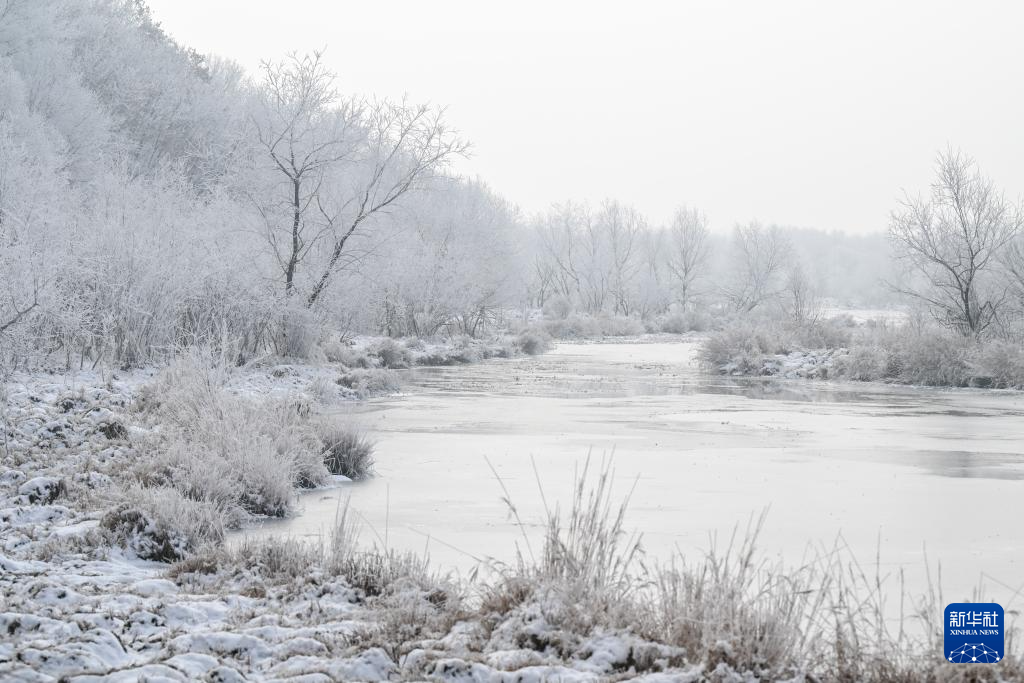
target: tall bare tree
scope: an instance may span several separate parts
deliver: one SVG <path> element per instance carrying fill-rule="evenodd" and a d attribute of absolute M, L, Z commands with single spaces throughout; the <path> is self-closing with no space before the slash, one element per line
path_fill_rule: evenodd
<path fill-rule="evenodd" d="M 325 226 L 318 220 L 324 183 L 332 167 L 355 154 L 355 122 L 361 105 L 354 101 L 341 99 L 334 87 L 334 74 L 323 65 L 321 52 L 306 56 L 291 55 L 280 63 L 263 62 L 262 109 L 254 121 L 259 142 L 284 180 L 282 202 L 287 208 L 290 220 L 286 230 L 276 224 L 276 216 L 266 214 L 266 238 L 284 275 L 286 296 L 294 294 L 296 270 L 324 234 Z"/>
<path fill-rule="evenodd" d="M 311 308 L 326 289 L 340 265 L 348 241 L 375 215 L 389 209 L 408 193 L 422 188 L 455 157 L 465 155 L 469 146 L 449 130 L 443 120 L 443 111 L 424 105 L 413 105 L 403 100 L 399 103 L 380 101 L 369 106 L 363 124 L 368 133 L 365 139 L 365 153 L 351 183 L 336 185 L 331 210 L 318 203 L 330 239 L 328 257 L 307 298 L 307 305 Z"/>
<path fill-rule="evenodd" d="M 679 304 L 685 307 L 692 302 L 696 280 L 705 266 L 709 252 L 709 233 L 706 215 L 697 209 L 684 206 L 677 209 L 668 232 L 668 242 L 665 262 L 676 283 Z"/>
<path fill-rule="evenodd" d="M 262 110 L 255 120 L 258 139 L 284 184 L 281 200 L 287 210 L 287 223 L 280 225 L 277 211 L 264 211 L 267 240 L 284 277 L 286 296 L 295 294 L 298 271 L 306 264 L 313 270 L 304 304 L 311 308 L 317 303 L 338 270 L 344 265 L 350 239 L 375 215 L 388 209 L 409 192 L 422 188 L 426 181 L 469 148 L 444 125 L 443 112 L 425 105 L 384 101 L 371 102 L 338 96 L 334 74 L 324 65 L 321 52 L 304 56 L 292 55 L 282 62 L 263 65 Z"/>
<path fill-rule="evenodd" d="M 923 285 L 899 287 L 900 291 L 924 302 L 940 322 L 966 336 L 980 335 L 995 321 L 1007 296 L 1007 287 L 988 278 L 1000 255 L 1024 226 L 1024 212 L 1019 204 L 1010 203 L 977 169 L 974 160 L 959 151 L 948 150 L 938 156 L 935 181 L 928 198 L 906 196 L 900 209 L 893 213 L 890 224 L 890 237 L 900 257 L 910 264 L 923 279 Z"/>
<path fill-rule="evenodd" d="M 635 208 L 627 206 L 615 201 L 606 201 L 598 214 L 596 223 L 607 246 L 608 274 L 607 279 L 614 306 L 614 312 L 626 316 L 632 314 L 632 305 L 634 282 L 639 270 L 644 264 L 641 251 L 641 238 L 647 227 L 646 220 Z"/>
<path fill-rule="evenodd" d="M 586 206 L 566 202 L 552 207 L 539 221 L 536 229 L 539 246 L 538 267 L 552 283 L 553 288 L 556 293 L 568 300 L 582 296 L 581 268 L 578 264 L 581 248 L 580 237 L 586 226 L 592 223 L 590 213 Z"/>
<path fill-rule="evenodd" d="M 724 295 L 735 310 L 749 312 L 783 292 L 784 284 L 782 278 L 791 247 L 788 239 L 777 226 L 765 227 L 755 222 L 744 225 L 736 225 L 733 235 L 733 255 L 735 271 L 731 282 L 724 287 Z"/>
<path fill-rule="evenodd" d="M 820 304 L 815 289 L 800 260 L 794 257 L 787 271 L 785 279 L 783 309 L 795 325 L 802 325 L 815 322 L 820 314 Z"/>

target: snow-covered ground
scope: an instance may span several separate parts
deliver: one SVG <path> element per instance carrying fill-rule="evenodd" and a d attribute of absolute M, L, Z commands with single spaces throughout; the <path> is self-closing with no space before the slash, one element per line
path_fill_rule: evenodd
<path fill-rule="evenodd" d="M 253 572 L 241 570 L 230 576 L 187 575 L 174 582 L 165 578 L 166 566 L 142 562 L 114 554 L 107 560 L 68 559 L 53 561 L 0 559 L 0 586 L 7 597 L 0 617 L 0 679 L 30 681 L 247 680 L 346 681 L 366 680 L 595 681 L 626 670 L 646 656 L 650 668 L 662 668 L 680 653 L 621 632 L 578 640 L 569 656 L 516 645 L 532 638 L 541 641 L 561 636 L 539 619 L 526 617 L 491 630 L 471 621 L 456 622 L 446 634 L 427 634 L 398 657 L 386 641 L 396 617 L 423 618 L 416 610 L 431 604 L 417 594 L 401 595 L 405 608 L 369 604 L 345 582 L 312 569 L 307 577 L 288 583 L 267 585 Z M 651 673 L 644 680 L 679 681 L 700 679 L 701 667 L 683 667 L 669 673 Z"/>

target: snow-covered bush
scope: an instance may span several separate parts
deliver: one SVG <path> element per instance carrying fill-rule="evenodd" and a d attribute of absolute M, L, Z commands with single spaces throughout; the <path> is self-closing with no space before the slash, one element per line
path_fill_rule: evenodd
<path fill-rule="evenodd" d="M 890 365 L 889 353 L 881 347 L 872 345 L 858 345 L 850 349 L 849 353 L 837 359 L 834 376 L 857 381 L 879 381 L 888 377 L 888 372 Z"/>
<path fill-rule="evenodd" d="M 677 334 L 682 334 L 688 332 L 702 332 L 711 328 L 711 320 L 709 315 L 706 311 L 693 309 L 671 312 L 656 322 L 656 328 L 662 332 Z"/>
<path fill-rule="evenodd" d="M 980 386 L 991 386 L 997 388 L 1024 388 L 1024 345 L 1005 340 L 993 340 L 975 347 L 970 356 L 969 361 L 973 381 Z"/>
<path fill-rule="evenodd" d="M 912 331 L 897 336 L 896 364 L 898 368 L 898 380 L 909 384 L 958 387 L 968 385 L 972 373 L 968 363 L 969 353 L 974 342 L 954 333 L 936 328 L 930 328 L 919 333 Z"/>
<path fill-rule="evenodd" d="M 628 598 L 636 586 L 634 571 L 642 553 L 639 536 L 627 534 L 624 527 L 628 498 L 616 506 L 611 498 L 611 468 L 605 465 L 591 481 L 588 461 L 575 483 L 572 504 L 565 518 L 558 509 L 548 511 L 543 548 L 539 557 L 520 552 L 517 564 L 499 568 L 496 580 L 484 589 L 481 610 L 498 613 L 504 626 L 500 628 L 511 647 L 523 647 L 531 643 L 530 632 L 534 636 L 532 646 L 542 650 L 550 646 L 572 649 L 580 636 L 589 635 L 594 629 L 612 624 L 630 608 Z M 537 633 L 537 626 L 550 632 L 561 644 Z M 511 502 L 506 499 L 513 517 L 518 515 Z"/>
<path fill-rule="evenodd" d="M 213 502 L 190 499 L 175 489 L 164 487 L 138 487 L 127 490 L 123 503 L 105 513 L 100 522 L 100 527 L 109 533 L 116 543 L 125 547 L 143 559 L 166 562 L 176 561 L 200 550 L 218 545 L 224 540 L 225 528 L 223 510 Z"/>
<path fill-rule="evenodd" d="M 807 349 L 834 349 L 848 347 L 854 338 L 855 328 L 844 319 L 838 320 L 822 320 L 806 322 L 788 327 L 797 345 Z"/>
<path fill-rule="evenodd" d="M 453 362 L 461 364 L 470 364 L 479 362 L 484 359 L 486 355 L 484 347 L 476 342 L 473 338 L 467 335 L 461 335 L 453 339 L 453 346 L 449 353 L 449 357 Z"/>
<path fill-rule="evenodd" d="M 623 316 L 601 315 L 593 316 L 585 314 L 575 313 L 563 319 L 547 319 L 542 322 L 544 330 L 551 336 L 557 339 L 588 339 L 609 336 L 636 336 L 644 333 L 645 329 L 643 324 L 639 319 Z"/>
<path fill-rule="evenodd" d="M 278 325 L 274 343 L 276 353 L 281 356 L 291 358 L 315 360 L 320 350 L 320 340 L 322 336 L 322 330 L 321 323 L 314 311 L 308 309 L 290 300 L 284 310 Z"/>
<path fill-rule="evenodd" d="M 700 360 L 708 367 L 716 371 L 726 368 L 731 372 L 739 372 L 745 374 L 760 374 L 766 355 L 786 354 L 792 349 L 792 343 L 779 329 L 771 325 L 739 321 L 709 334 L 700 349 Z"/>
<path fill-rule="evenodd" d="M 757 530 L 753 530 L 722 552 L 712 547 L 704 557 L 694 562 L 685 562 L 680 558 L 653 571 L 651 588 L 641 595 L 640 632 L 654 641 L 681 647 L 692 661 L 702 661 L 710 671 L 722 663 L 736 671 L 751 672 L 760 677 L 772 678 L 804 659 L 806 621 L 816 608 L 820 596 L 810 571 L 787 572 L 784 568 L 767 564 L 756 559 Z"/>
<path fill-rule="evenodd" d="M 330 341 L 322 344 L 321 349 L 326 361 L 336 363 L 350 369 L 366 369 L 376 367 L 375 359 L 366 350 L 359 350 L 341 342 L 335 341 Z"/>
<path fill-rule="evenodd" d="M 361 591 L 363 595 L 372 597 L 402 592 L 404 581 L 425 584 L 432 582 L 430 566 L 426 556 L 408 552 L 373 547 L 369 549 L 350 548 L 345 554 L 335 554 L 328 566 L 330 571 L 344 577 L 351 586 Z"/>
<path fill-rule="evenodd" d="M 321 444 L 307 416 L 290 402 L 270 399 L 259 402 L 229 393 L 225 385 L 230 370 L 193 352 L 181 358 L 157 378 L 142 395 L 137 407 L 156 428 L 140 444 L 141 455 L 132 475 L 145 485 L 172 487 L 195 500 L 208 501 L 224 509 L 233 524 L 248 515 L 282 516 L 290 512 L 295 488 L 323 485 L 327 476 Z"/>
<path fill-rule="evenodd" d="M 354 391 L 361 398 L 368 398 L 397 392 L 401 389 L 401 385 L 396 374 L 392 370 L 380 369 L 354 369 L 340 376 L 337 380 L 338 384 Z"/>
<path fill-rule="evenodd" d="M 317 423 L 316 432 L 323 445 L 324 463 L 331 474 L 342 475 L 354 480 L 365 478 L 371 474 L 374 462 L 373 455 L 374 445 L 372 441 L 358 430 L 335 419 L 331 420 L 324 419 Z"/>
<path fill-rule="evenodd" d="M 550 336 L 542 330 L 532 328 L 521 333 L 515 341 L 522 352 L 528 355 L 539 355 L 552 348 L 552 342 Z"/>
<path fill-rule="evenodd" d="M 561 295 L 557 295 L 550 298 L 544 303 L 543 310 L 544 316 L 548 318 L 562 320 L 566 319 L 573 311 L 573 305 L 569 298 Z"/>
<path fill-rule="evenodd" d="M 933 324 L 923 323 L 893 327 L 884 324 L 858 325 L 849 320 L 823 321 L 796 327 L 759 322 L 751 319 L 737 319 L 705 337 L 698 357 L 712 371 L 743 375 L 772 375 L 781 373 L 796 377 L 845 379 L 859 381 L 887 381 L 918 385 L 963 387 L 967 385 L 1002 388 L 1024 386 L 1024 352 L 1019 344 L 1007 340 L 965 337 Z"/>
<path fill-rule="evenodd" d="M 392 339 L 386 339 L 376 344 L 371 348 L 371 352 L 380 358 L 380 366 L 389 369 L 405 369 L 411 366 L 411 358 L 409 349 Z"/>

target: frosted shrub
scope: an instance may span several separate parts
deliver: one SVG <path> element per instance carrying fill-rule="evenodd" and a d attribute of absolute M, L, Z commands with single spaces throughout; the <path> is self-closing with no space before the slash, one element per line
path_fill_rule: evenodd
<path fill-rule="evenodd" d="M 598 317 L 601 333 L 605 336 L 636 336 L 644 333 L 645 329 L 643 323 L 639 320 L 634 318 L 622 316 Z"/>
<path fill-rule="evenodd" d="M 544 545 L 539 556 L 534 555 L 528 539 L 524 536 L 527 555 L 520 548 L 517 564 L 500 568 L 497 581 L 484 589 L 481 611 L 499 613 L 507 623 L 504 630 L 513 643 L 523 640 L 522 628 L 539 612 L 552 628 L 567 631 L 575 636 L 588 634 L 595 627 L 611 624 L 628 609 L 629 597 L 637 586 L 635 573 L 643 556 L 639 536 L 627 534 L 623 526 L 629 498 L 616 505 L 611 498 L 612 470 L 606 464 L 591 478 L 589 457 L 574 483 L 572 504 L 566 516 L 557 509 L 547 511 Z M 521 525 L 516 509 L 506 493 L 504 500 L 512 516 Z"/>
<path fill-rule="evenodd" d="M 352 550 L 336 558 L 329 566 L 331 571 L 344 577 L 351 586 L 360 590 L 366 596 L 372 597 L 399 592 L 404 581 L 425 582 L 430 578 L 429 564 L 426 557 L 409 552 L 401 552 L 394 549 L 383 550 L 376 548 L 368 550 Z"/>
<path fill-rule="evenodd" d="M 560 295 L 549 298 L 545 303 L 543 307 L 543 313 L 545 317 L 560 320 L 564 320 L 572 313 L 573 307 L 571 301 L 566 297 Z"/>
<path fill-rule="evenodd" d="M 178 560 L 202 549 L 220 544 L 224 538 L 225 530 L 222 510 L 213 503 L 188 499 L 175 489 L 160 487 L 156 488 L 132 488 L 125 493 L 125 502 L 103 515 L 99 527 L 109 533 L 114 541 L 134 552 L 142 559 L 167 562 Z"/>
<path fill-rule="evenodd" d="M 380 367 L 391 369 L 405 369 L 410 367 L 411 363 L 411 355 L 406 347 L 391 339 L 387 339 L 378 343 L 372 347 L 371 352 L 380 358 Z"/>
<path fill-rule="evenodd" d="M 371 357 L 367 352 L 358 350 L 340 342 L 333 341 L 325 343 L 321 346 L 321 350 L 327 362 L 340 364 L 346 368 L 355 369 L 353 368 L 364 369 L 376 367 L 376 358 Z"/>
<path fill-rule="evenodd" d="M 328 363 L 341 363 L 350 351 L 350 347 L 340 341 L 331 339 L 327 340 L 321 342 L 321 352 Z"/>
<path fill-rule="evenodd" d="M 331 404 L 338 398 L 337 387 L 324 377 L 317 377 L 306 386 L 304 393 L 316 404 Z"/>
<path fill-rule="evenodd" d="M 686 562 L 680 557 L 653 572 L 651 587 L 641 595 L 641 630 L 648 638 L 684 648 L 691 661 L 702 661 L 709 670 L 722 663 L 737 671 L 749 671 L 769 679 L 800 659 L 805 618 L 818 607 L 819 591 L 811 573 L 806 571 L 787 573 L 784 569 L 758 561 L 755 545 L 758 531 L 749 531 L 735 548 L 731 544 L 723 553 L 713 548 L 697 562 Z"/>
<path fill-rule="evenodd" d="M 565 319 L 551 320 L 544 320 L 543 325 L 546 332 L 556 339 L 593 338 L 601 337 L 601 329 L 595 318 L 574 314 Z"/>
<path fill-rule="evenodd" d="M 581 339 L 596 338 L 606 336 L 635 336 L 645 333 L 644 323 L 636 319 L 622 316 L 593 316 L 577 313 L 570 315 L 564 319 L 545 320 L 542 324 L 545 331 L 553 337 L 560 339 Z"/>
<path fill-rule="evenodd" d="M 847 347 L 852 343 L 854 328 L 848 324 L 845 319 L 840 320 L 833 320 L 810 322 L 795 327 L 794 336 L 797 342 L 806 349 L 833 349 Z"/>
<path fill-rule="evenodd" d="M 548 515 L 543 554 L 539 566 L 540 575 L 547 579 L 567 582 L 584 595 L 589 594 L 603 597 L 613 602 L 624 598 L 632 589 L 630 570 L 641 555 L 640 537 L 626 534 L 624 524 L 629 498 L 625 498 L 617 506 L 612 502 L 611 485 L 613 473 L 609 465 L 601 468 L 593 482 L 589 479 L 590 461 L 589 456 L 582 470 L 576 479 L 572 504 L 568 516 L 564 519 L 556 509 Z"/>
<path fill-rule="evenodd" d="M 857 381 L 877 381 L 887 377 L 889 365 L 889 354 L 882 348 L 871 345 L 854 347 L 846 356 L 840 356 L 836 362 L 836 374 L 844 378 Z"/>
<path fill-rule="evenodd" d="M 263 579 L 300 579 L 308 577 L 312 568 L 321 560 L 320 548 L 299 538 L 272 538 L 256 541 L 248 539 L 229 551 L 222 552 L 216 559 L 215 565 L 222 567 L 241 567 Z M 185 570 L 187 564 L 174 568 L 175 573 Z"/>
<path fill-rule="evenodd" d="M 487 347 L 486 357 L 510 358 L 514 357 L 521 348 L 518 343 L 518 338 L 502 337 Z"/>
<path fill-rule="evenodd" d="M 275 351 L 279 355 L 291 358 L 306 359 L 316 359 L 320 349 L 319 341 L 321 337 L 322 327 L 313 312 L 293 302 L 281 314 L 278 330 L 275 340 Z"/>
<path fill-rule="evenodd" d="M 934 329 L 921 334 L 909 335 L 901 338 L 901 347 L 897 354 L 898 360 L 899 380 L 911 384 L 937 386 L 967 386 L 971 375 L 967 359 L 971 342 L 954 333 Z"/>
<path fill-rule="evenodd" d="M 324 463 L 331 474 L 342 475 L 354 480 L 365 478 L 371 474 L 374 462 L 373 457 L 374 443 L 358 430 L 335 420 L 323 420 L 317 424 L 316 430 L 323 447 Z"/>
<path fill-rule="evenodd" d="M 203 279 L 196 292 L 179 303 L 176 312 L 176 348 L 215 347 L 238 364 L 243 364 L 270 348 L 273 336 L 273 323 L 275 315 L 275 299 L 266 292 L 238 279 L 230 272 L 214 274 Z"/>
<path fill-rule="evenodd" d="M 995 388 L 1024 388 L 1024 348 L 1021 344 L 1000 340 L 993 340 L 978 346 L 972 350 L 968 363 L 976 384 L 983 386 L 991 386 Z"/>
<path fill-rule="evenodd" d="M 170 443 L 161 457 L 145 458 L 132 470 L 132 475 L 140 484 L 150 487 L 169 487 L 191 500 L 208 502 L 223 511 L 226 525 L 230 528 L 240 526 L 247 516 L 239 504 L 238 474 L 232 471 L 232 464 L 221 458 L 212 458 L 202 451 L 195 452 L 196 444 Z"/>
<path fill-rule="evenodd" d="M 682 334 L 688 332 L 702 332 L 711 328 L 711 321 L 709 317 L 705 312 L 694 310 L 688 310 L 686 311 L 675 311 L 668 314 L 658 322 L 657 327 L 663 332 L 675 334 Z"/>
<path fill-rule="evenodd" d="M 237 467 L 237 479 L 241 485 L 239 496 L 239 505 L 247 512 L 253 515 L 264 515 L 274 517 L 282 517 L 290 512 L 294 495 L 293 486 L 296 482 L 296 467 L 289 454 L 278 451 L 269 440 L 257 439 L 245 444 L 245 454 L 232 455 L 231 460 Z"/>
<path fill-rule="evenodd" d="M 451 351 L 449 355 L 450 359 L 457 363 L 470 364 L 480 362 L 486 355 L 483 348 L 468 336 L 461 336 L 455 340 L 455 346 Z"/>
<path fill-rule="evenodd" d="M 129 475 L 146 486 L 171 487 L 194 500 L 208 502 L 224 510 L 226 523 L 235 526 L 249 515 L 283 516 L 290 512 L 295 488 L 323 485 L 328 474 L 323 462 L 321 445 L 306 417 L 293 405 L 282 402 L 256 403 L 230 393 L 224 388 L 228 370 L 195 352 L 183 357 L 159 376 L 144 393 L 137 408 L 158 428 L 140 443 L 141 459 Z"/>
<path fill-rule="evenodd" d="M 804 350 L 811 351 L 805 356 L 818 364 L 818 374 L 800 376 L 825 376 L 856 381 L 889 381 L 928 386 L 974 386 L 1004 388 L 1024 386 L 1024 352 L 1020 345 L 998 339 L 970 339 L 951 331 L 924 323 L 894 327 L 877 324 L 862 326 L 841 319 L 795 327 L 779 326 L 747 320 L 733 321 L 721 330 L 709 334 L 702 345 L 699 356 L 703 364 L 711 370 L 736 374 L 763 374 L 787 360 L 772 357 Z"/>
<path fill-rule="evenodd" d="M 516 340 L 516 345 L 520 348 L 522 352 L 528 355 L 538 355 L 544 353 L 552 348 L 551 338 L 542 330 L 534 329 L 530 329 L 521 333 Z"/>
<path fill-rule="evenodd" d="M 701 348 L 699 356 L 702 363 L 717 371 L 729 365 L 733 370 L 746 373 L 759 371 L 762 366 L 766 355 L 788 353 L 792 346 L 781 333 L 766 325 L 757 325 L 745 322 L 732 324 L 719 331 L 709 334 Z"/>
<path fill-rule="evenodd" d="M 401 386 L 394 372 L 389 370 L 381 369 L 357 369 L 344 374 L 338 378 L 337 383 L 342 386 L 351 389 L 361 398 L 368 398 L 398 392 Z"/>

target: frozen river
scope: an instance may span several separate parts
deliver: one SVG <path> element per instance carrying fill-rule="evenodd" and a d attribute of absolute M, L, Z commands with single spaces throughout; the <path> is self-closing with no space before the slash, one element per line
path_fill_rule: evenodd
<path fill-rule="evenodd" d="M 797 562 L 811 546 L 832 545 L 840 535 L 864 564 L 873 566 L 878 549 L 884 572 L 904 567 L 911 592 L 925 590 L 925 551 L 933 569 L 940 561 L 945 602 L 967 597 L 980 582 L 986 594 L 1010 609 L 1013 594 L 1024 582 L 1024 394 L 977 390 L 942 391 L 878 385 L 708 377 L 694 363 L 694 343 L 563 344 L 541 357 L 491 361 L 477 365 L 408 371 L 406 395 L 359 404 L 357 417 L 377 441 L 377 477 L 369 481 L 303 497 L 301 516 L 248 532 L 317 535 L 332 522 L 341 496 L 367 521 L 361 539 L 429 553 L 436 566 L 465 572 L 480 558 L 512 559 L 523 538 L 501 499 L 503 492 L 486 460 L 495 466 L 538 546 L 543 505 L 531 459 L 535 460 L 548 504 L 569 501 L 573 469 L 592 451 L 596 461 L 614 449 L 615 484 L 624 495 L 636 483 L 627 526 L 642 532 L 647 554 L 665 558 L 677 549 L 687 555 L 707 548 L 710 533 L 725 541 L 733 529 L 769 509 L 760 544 L 766 555 Z"/>

